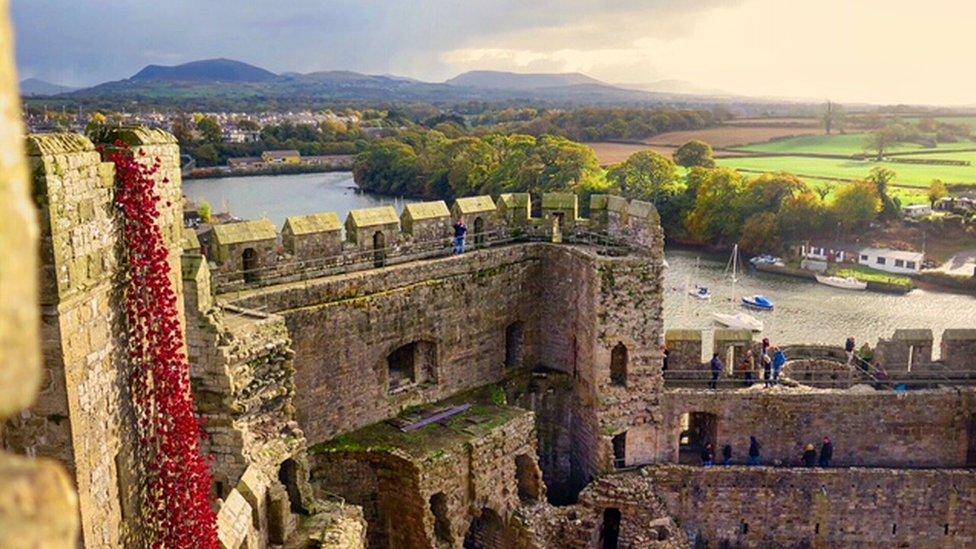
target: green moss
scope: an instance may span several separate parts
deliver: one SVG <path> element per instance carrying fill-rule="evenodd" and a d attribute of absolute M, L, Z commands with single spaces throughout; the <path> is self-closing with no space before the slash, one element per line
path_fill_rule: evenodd
<path fill-rule="evenodd" d="M 490 396 L 491 402 L 499 406 L 507 404 L 507 399 L 504 390 L 500 387 L 496 385 L 491 385 L 491 391 Z"/>

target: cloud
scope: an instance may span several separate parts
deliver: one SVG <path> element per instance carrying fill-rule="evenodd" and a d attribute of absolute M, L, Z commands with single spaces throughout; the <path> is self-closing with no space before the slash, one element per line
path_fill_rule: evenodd
<path fill-rule="evenodd" d="M 465 70 L 579 71 L 608 82 L 645 82 L 660 79 L 679 79 L 746 94 L 825 98 L 848 101 L 973 103 L 970 92 L 976 79 L 969 70 L 969 27 L 976 18 L 976 3 L 928 0 L 923 8 L 911 0 L 819 0 L 815 1 L 747 0 L 417 0 L 411 2 L 382 0 L 12 0 L 17 37 L 20 73 L 74 86 L 127 77 L 149 63 L 170 64 L 212 57 L 232 57 L 280 72 L 337 69 L 400 74 L 428 80 L 442 80 Z"/>

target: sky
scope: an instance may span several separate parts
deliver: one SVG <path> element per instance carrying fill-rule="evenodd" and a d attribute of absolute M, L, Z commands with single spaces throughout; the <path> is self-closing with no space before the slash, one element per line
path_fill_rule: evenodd
<path fill-rule="evenodd" d="M 393 74 L 438 82 L 468 70 L 487 69 L 521 72 L 581 72 L 609 83 L 644 83 L 673 79 L 744 95 L 877 103 L 976 104 L 976 71 L 972 70 L 972 29 L 976 16 L 976 1 L 957 0 L 551 0 L 11 0 L 21 78 L 34 77 L 65 85 L 82 86 L 129 77 L 148 64 L 171 64 L 216 57 L 234 58 L 275 71 L 351 70 L 373 74 Z"/>

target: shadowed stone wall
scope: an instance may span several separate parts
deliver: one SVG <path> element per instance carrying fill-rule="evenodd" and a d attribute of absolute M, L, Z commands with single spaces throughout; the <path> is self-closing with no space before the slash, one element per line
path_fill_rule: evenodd
<path fill-rule="evenodd" d="M 976 445 L 976 389 L 954 389 L 914 391 L 901 394 L 887 391 L 799 390 L 766 391 L 758 389 L 717 393 L 709 391 L 676 389 L 661 393 L 662 409 L 666 411 L 659 437 L 659 461 L 677 463 L 682 413 L 705 412 L 716 416 L 716 454 L 727 442 L 733 446 L 735 463 L 745 462 L 750 435 L 755 435 L 763 446 L 762 455 L 764 463 L 780 462 L 791 465 L 799 463 L 804 445 L 814 443 L 818 450 L 823 436 L 829 436 L 834 444 L 833 464 L 840 466 L 923 467 L 967 467 L 968 454 Z"/>

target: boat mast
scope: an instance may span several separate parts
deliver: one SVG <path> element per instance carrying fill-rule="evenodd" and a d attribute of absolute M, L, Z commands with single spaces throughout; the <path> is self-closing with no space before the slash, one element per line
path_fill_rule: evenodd
<path fill-rule="evenodd" d="M 738 254 L 737 251 L 739 245 L 735 244 L 733 249 L 732 266 L 732 278 L 731 290 L 732 292 L 731 305 L 733 312 L 735 309 L 735 286 L 737 279 L 737 258 Z"/>

